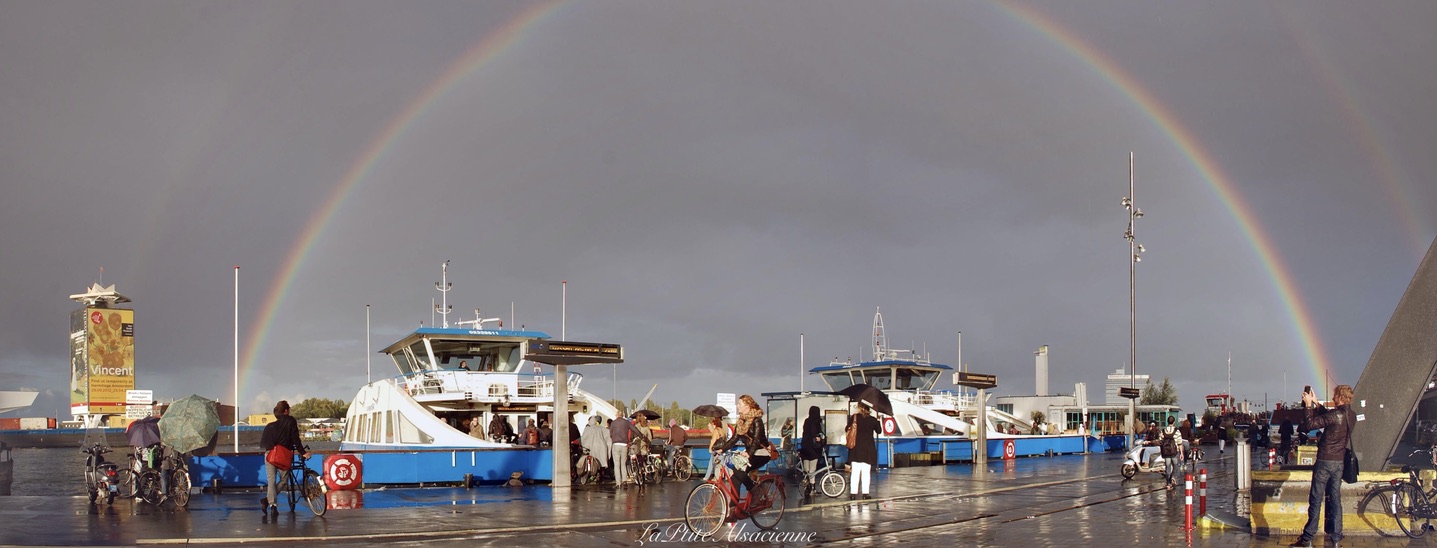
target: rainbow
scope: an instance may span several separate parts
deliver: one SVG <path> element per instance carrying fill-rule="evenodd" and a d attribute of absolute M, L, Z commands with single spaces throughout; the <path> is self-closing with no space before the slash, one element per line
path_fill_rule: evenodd
<path fill-rule="evenodd" d="M 267 339 L 267 334 L 279 308 L 311 248 L 353 189 L 364 180 L 383 157 L 390 146 L 401 137 L 423 117 L 426 111 L 458 83 L 520 42 L 530 28 L 557 11 L 563 2 L 553 1 L 533 5 L 522 11 L 488 34 L 451 64 L 441 75 L 422 91 L 385 126 L 363 151 L 317 212 L 306 225 L 297 241 L 285 258 L 275 278 L 269 285 L 271 289 L 263 303 L 259 315 L 251 326 L 244 352 L 240 388 L 244 388 Z"/>
<path fill-rule="evenodd" d="M 1410 181 L 1391 154 L 1363 109 L 1354 91 L 1355 86 L 1339 72 L 1300 24 L 1292 20 L 1287 10 L 1278 9 L 1278 13 L 1294 42 L 1314 67 L 1326 91 L 1333 99 L 1347 124 L 1352 127 L 1365 157 L 1371 159 L 1372 166 L 1403 230 L 1408 236 L 1418 259 L 1424 257 L 1430 242 L 1427 236 L 1433 232 L 1415 206 L 1421 201 L 1412 197 L 1403 181 Z"/>
<path fill-rule="evenodd" d="M 1297 284 L 1278 252 L 1270 235 L 1257 221 L 1258 217 L 1241 197 L 1235 184 L 1187 127 L 1144 86 L 1109 58 L 1083 39 L 1059 25 L 1044 14 L 1028 6 L 999 3 L 1001 10 L 1073 54 L 1100 74 L 1118 91 L 1130 99 L 1169 137 L 1209 184 L 1248 239 L 1257 257 L 1266 270 L 1285 307 L 1315 380 L 1327 379 L 1330 371 L 1329 358 L 1319 339 L 1307 306 L 1296 290 Z"/>

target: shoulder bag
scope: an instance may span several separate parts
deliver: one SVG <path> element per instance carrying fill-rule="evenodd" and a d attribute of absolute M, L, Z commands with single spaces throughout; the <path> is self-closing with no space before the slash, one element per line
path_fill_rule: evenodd
<path fill-rule="evenodd" d="M 845 444 L 848 449 L 854 449 L 856 446 L 856 441 L 858 430 L 857 424 L 858 420 L 858 416 L 855 415 L 849 425 L 846 432 L 846 439 Z"/>
<path fill-rule="evenodd" d="M 1357 482 L 1359 471 L 1359 463 L 1351 442 L 1352 428 L 1356 425 L 1349 425 L 1347 445 L 1345 449 L 1342 478 L 1345 483 L 1351 484 Z M 1344 420 L 1347 418 L 1344 413 Z"/>
<path fill-rule="evenodd" d="M 277 469 L 287 471 L 291 469 L 293 462 L 293 451 L 288 447 L 281 445 L 276 445 L 266 453 L 266 461 Z"/>

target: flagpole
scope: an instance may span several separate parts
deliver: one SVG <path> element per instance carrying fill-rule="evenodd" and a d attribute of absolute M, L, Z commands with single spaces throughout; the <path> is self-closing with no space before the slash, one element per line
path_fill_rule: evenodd
<path fill-rule="evenodd" d="M 234 418 L 233 443 L 234 451 L 237 455 L 239 447 L 238 440 L 239 434 L 238 425 L 240 412 L 239 387 L 238 375 L 239 355 L 238 326 L 239 326 L 238 313 L 238 277 L 239 267 L 237 264 L 234 268 L 234 397 L 235 405 Z"/>
<path fill-rule="evenodd" d="M 371 325 L 370 316 L 370 305 L 366 303 L 366 368 L 367 384 L 372 382 L 371 369 L 371 358 L 372 354 L 370 336 Z"/>

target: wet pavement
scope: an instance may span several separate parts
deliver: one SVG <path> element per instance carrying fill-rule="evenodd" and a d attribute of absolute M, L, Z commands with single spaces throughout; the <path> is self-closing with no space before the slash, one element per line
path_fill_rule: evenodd
<path fill-rule="evenodd" d="M 262 516 L 257 493 L 195 494 L 184 509 L 120 500 L 110 506 L 90 505 L 84 497 L 0 497 L 0 543 L 28 545 L 243 544 L 305 541 L 347 545 L 382 544 L 514 546 L 661 546 L 692 541 L 682 522 L 683 502 L 697 479 L 640 488 L 576 487 L 565 493 L 543 486 L 366 490 L 362 510 L 331 510 L 323 517 L 312 516 L 301 503 L 294 514 L 284 511 L 276 518 Z M 738 522 L 702 544 L 784 545 L 831 544 L 879 545 L 1082 546 L 1170 546 L 1190 543 L 1183 529 L 1183 490 L 1164 490 L 1161 475 L 1148 473 L 1126 481 L 1119 475 L 1120 454 L 999 460 L 980 467 L 966 464 L 881 470 L 874 473 L 873 500 L 858 503 L 822 497 L 802 502 L 790 483 L 787 512 L 774 532 L 763 533 L 748 520 Z M 1237 514 L 1245 502 L 1233 494 L 1232 457 L 1208 459 L 1209 509 Z M 1199 528 L 1192 531 L 1191 544 L 1203 546 L 1285 546 L 1296 539 L 1259 537 L 1241 531 Z M 1425 539 L 1348 537 L 1344 546 L 1425 546 Z"/>

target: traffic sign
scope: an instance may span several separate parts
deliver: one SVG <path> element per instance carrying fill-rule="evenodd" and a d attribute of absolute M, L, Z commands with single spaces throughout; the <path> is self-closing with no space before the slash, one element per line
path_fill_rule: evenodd
<path fill-rule="evenodd" d="M 1119 387 L 1119 396 L 1124 398 L 1135 399 L 1139 397 L 1139 389 L 1135 388 L 1131 388 Z"/>

